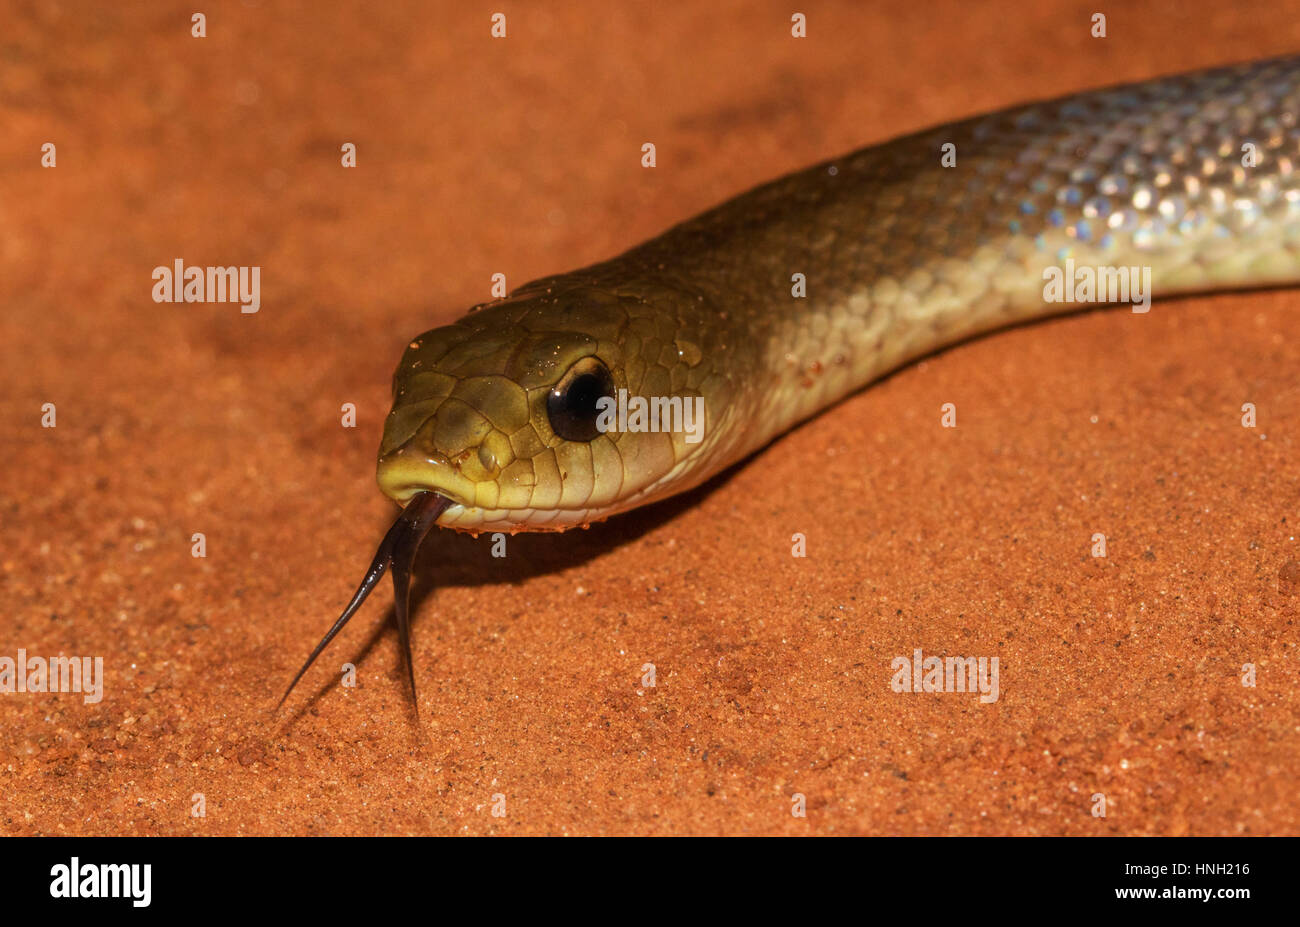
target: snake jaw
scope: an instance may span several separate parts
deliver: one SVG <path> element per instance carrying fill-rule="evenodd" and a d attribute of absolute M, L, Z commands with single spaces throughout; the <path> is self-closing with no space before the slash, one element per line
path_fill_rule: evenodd
<path fill-rule="evenodd" d="M 357 611 L 379 582 L 385 572 L 392 570 L 395 609 L 401 645 L 404 653 L 413 701 L 418 711 L 410 638 L 409 595 L 411 569 L 420 545 L 439 518 L 453 503 L 451 499 L 437 492 L 415 492 L 382 540 L 366 573 L 351 599 L 339 617 L 325 634 L 288 685 L 277 706 L 281 707 L 311 665 Z"/>

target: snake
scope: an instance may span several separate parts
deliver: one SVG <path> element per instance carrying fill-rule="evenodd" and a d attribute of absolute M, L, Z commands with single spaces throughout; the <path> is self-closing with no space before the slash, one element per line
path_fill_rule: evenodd
<path fill-rule="evenodd" d="M 416 551 L 433 526 L 475 532 L 559 530 L 586 525 L 691 489 L 756 452 L 793 426 L 918 357 L 996 329 L 1123 298 L 1122 288 L 1066 286 L 1050 294 L 1044 280 L 1080 282 L 1080 268 L 1145 274 L 1150 296 L 1275 286 L 1300 280 L 1300 55 L 1147 80 L 1019 106 L 917 132 L 809 167 L 743 193 L 605 262 L 536 280 L 410 341 L 398 364 L 378 455 L 377 478 L 382 492 L 403 507 L 349 603 L 294 677 L 280 704 L 390 568 L 396 620 L 413 702 L 417 694 L 410 642 L 409 588 Z M 683 411 L 702 410 L 693 432 L 684 427 Z"/>

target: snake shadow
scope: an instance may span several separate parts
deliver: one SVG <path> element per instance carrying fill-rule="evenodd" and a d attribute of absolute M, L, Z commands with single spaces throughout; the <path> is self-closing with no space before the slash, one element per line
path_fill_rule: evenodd
<path fill-rule="evenodd" d="M 521 583 L 531 577 L 584 564 L 669 522 L 726 484 L 745 466 L 791 430 L 804 423 L 800 422 L 691 490 L 582 529 L 559 532 L 526 532 L 507 537 L 508 553 L 504 558 L 492 557 L 492 532 L 484 532 L 477 538 L 450 529 L 430 532 L 417 555 L 412 573 L 411 605 L 413 634 L 428 612 L 421 606 L 441 588 Z M 386 635 L 396 631 L 395 609 L 391 602 L 351 662 L 359 666 Z M 919 356 L 872 382 L 871 386 L 884 382 L 953 346 L 949 344 Z M 291 714 L 290 724 L 339 684 L 330 679 Z M 847 402 L 862 390 L 854 390 L 803 420 L 819 417 Z M 384 535 L 388 525 L 380 523 L 375 526 L 375 542 Z M 358 574 L 363 569 L 369 552 L 358 552 Z M 393 678 L 396 685 L 404 685 L 400 667 Z M 956 343 L 983 337 L 979 334 Z M 1016 329 L 1027 322 L 1006 326 Z"/>

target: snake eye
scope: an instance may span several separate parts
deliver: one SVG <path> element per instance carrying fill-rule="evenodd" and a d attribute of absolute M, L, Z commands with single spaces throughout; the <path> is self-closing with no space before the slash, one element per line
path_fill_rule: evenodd
<path fill-rule="evenodd" d="M 556 435 L 565 440 L 589 442 L 601 433 L 596 422 L 600 411 L 597 404 L 602 397 L 613 397 L 614 385 L 610 372 L 600 360 L 592 355 L 579 360 L 568 369 L 547 397 L 547 411 L 550 424 Z"/>

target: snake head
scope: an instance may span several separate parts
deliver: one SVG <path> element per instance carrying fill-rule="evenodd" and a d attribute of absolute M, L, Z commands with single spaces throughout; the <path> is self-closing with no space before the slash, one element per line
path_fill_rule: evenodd
<path fill-rule="evenodd" d="M 722 446 L 706 438 L 705 396 L 726 397 L 725 384 L 705 358 L 723 347 L 706 339 L 707 354 L 694 341 L 678 319 L 681 298 L 697 298 L 624 275 L 624 288 L 539 280 L 507 300 L 479 307 L 457 323 L 423 333 L 408 345 L 393 379 L 394 404 L 385 424 L 378 465 L 379 487 L 405 507 L 385 536 L 349 603 L 297 672 L 281 698 L 281 706 L 307 670 L 362 605 L 385 573 L 392 573 L 395 613 L 412 695 L 416 688 L 410 645 L 410 584 L 416 554 L 424 537 L 436 525 L 467 530 L 559 530 L 597 520 L 685 488 L 707 475 L 708 454 Z M 677 400 L 684 429 L 639 430 L 601 419 L 601 406 L 621 395 Z"/>
<path fill-rule="evenodd" d="M 452 501 L 440 520 L 442 525 L 471 531 L 561 529 L 591 522 L 642 503 L 683 470 L 706 444 L 702 384 L 708 372 L 698 347 L 686 340 L 672 313 L 642 285 L 632 294 L 598 286 L 567 286 L 558 293 L 541 280 L 510 299 L 477 308 L 457 323 L 426 332 L 409 343 L 394 377 L 392 409 L 386 421 L 377 478 L 383 492 L 403 504 L 420 492 L 433 491 Z M 668 399 L 663 412 L 680 411 L 675 430 L 668 421 L 652 432 L 619 427 L 617 414 L 620 391 L 625 401 L 636 396 Z"/>

